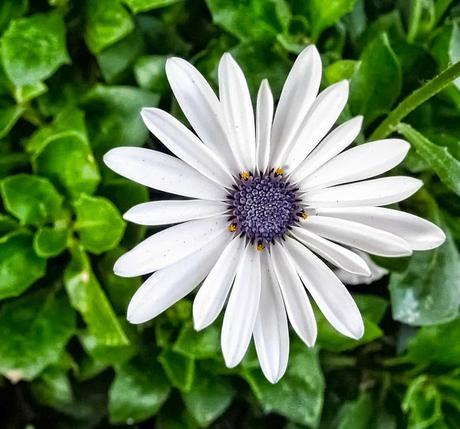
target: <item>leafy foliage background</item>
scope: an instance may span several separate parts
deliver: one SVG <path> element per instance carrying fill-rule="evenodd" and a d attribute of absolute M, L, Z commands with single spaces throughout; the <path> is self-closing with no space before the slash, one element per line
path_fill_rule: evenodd
<path fill-rule="evenodd" d="M 386 128 L 376 127 L 393 111 L 399 102 L 440 72 L 460 60 L 460 5 L 451 0 L 85 0 L 0 0 L 0 207 L 0 428 L 85 428 L 119 426 L 174 428 L 337 428 L 341 429 L 460 428 L 460 260 L 457 246 L 460 241 L 460 69 L 453 70 L 443 81 L 444 89 L 414 110 L 406 117 Z M 307 43 L 317 43 L 325 66 L 323 84 L 328 85 L 344 78 L 351 79 L 351 96 L 341 121 L 358 114 L 365 114 L 364 130 L 358 142 L 399 132 L 414 146 L 398 172 L 423 178 L 425 189 L 403 204 L 404 209 L 432 219 L 445 229 L 448 239 L 441 248 L 404 259 L 377 259 L 390 273 L 377 283 L 351 288 L 365 317 L 366 335 L 359 343 L 336 334 L 319 314 L 319 346 L 309 350 L 293 337 L 288 372 L 278 384 L 270 385 L 261 374 L 253 349 L 239 368 L 226 370 L 219 349 L 219 326 L 213 326 L 198 334 L 192 330 L 190 301 L 185 299 L 152 322 L 138 327 L 127 325 L 124 316 L 129 299 L 142 280 L 117 278 L 111 273 L 114 260 L 148 233 L 144 228 L 125 224 L 120 214 L 135 204 L 160 195 L 112 174 L 101 162 L 102 154 L 111 147 L 126 145 L 162 148 L 140 123 L 139 108 L 158 105 L 182 117 L 164 77 L 164 59 L 173 54 L 189 59 L 215 84 L 217 62 L 224 51 L 232 52 L 245 70 L 254 92 L 261 78 L 268 77 L 276 97 L 295 56 Z"/>

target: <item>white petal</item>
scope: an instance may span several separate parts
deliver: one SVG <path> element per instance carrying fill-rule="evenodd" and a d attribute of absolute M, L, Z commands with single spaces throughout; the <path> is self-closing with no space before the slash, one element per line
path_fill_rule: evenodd
<path fill-rule="evenodd" d="M 193 303 L 193 314 L 194 326 L 196 330 L 201 330 L 213 323 L 220 313 L 222 309 L 233 282 L 239 262 L 244 254 L 244 240 L 235 237 L 227 246 L 222 253 L 197 293 Z"/>
<path fill-rule="evenodd" d="M 263 252 L 261 256 L 261 290 L 259 308 L 258 313 L 254 327 L 254 340 L 257 354 L 263 372 L 266 378 L 272 383 L 276 383 L 285 373 L 288 361 L 289 351 L 289 333 L 286 313 L 281 293 L 276 279 L 270 268 L 267 252 Z"/>
<path fill-rule="evenodd" d="M 205 247 L 177 262 L 152 274 L 135 293 L 131 300 L 128 308 L 127 317 L 131 323 L 143 323 L 155 317 L 188 294 L 204 279 L 209 272 L 223 248 L 228 238 L 222 235 Z"/>
<path fill-rule="evenodd" d="M 304 343 L 311 347 L 315 344 L 317 335 L 317 325 L 312 307 L 305 289 L 302 284 L 290 257 L 284 249 L 282 244 L 277 244 L 271 247 L 271 262 L 281 290 L 289 320 L 294 330 Z"/>
<path fill-rule="evenodd" d="M 288 171 L 292 171 L 301 163 L 333 126 L 346 104 L 348 98 L 349 86 L 348 81 L 341 81 L 327 88 L 320 94 L 311 107 L 291 146 L 285 146 L 284 152 L 273 165 L 281 165 L 286 167 Z"/>
<path fill-rule="evenodd" d="M 166 192 L 189 197 L 211 200 L 221 200 L 225 199 L 226 193 L 223 187 L 216 184 L 182 161 L 178 159 L 160 152 L 148 149 L 135 147 L 119 147 L 111 150 L 104 155 L 104 162 L 111 169 L 117 173 L 129 179 L 151 188 Z"/>
<path fill-rule="evenodd" d="M 175 57 L 167 59 L 166 66 L 166 73 L 173 92 L 181 108 L 191 125 L 202 141 L 218 155 L 221 160 L 226 162 L 232 174 L 236 174 L 239 170 L 230 150 L 230 146 L 225 129 L 225 124 L 222 109 L 218 99 L 215 93 L 200 72 L 192 65 L 186 61 L 180 58 Z"/>
<path fill-rule="evenodd" d="M 337 244 L 323 238 L 305 228 L 293 227 L 292 232 L 293 236 L 302 243 L 316 253 L 334 265 L 347 271 L 364 276 L 368 276 L 371 274 L 369 268 L 364 260 L 355 253 Z"/>
<path fill-rule="evenodd" d="M 337 218 L 346 219 L 368 225 L 394 234 L 402 238 L 407 241 L 413 250 L 426 250 L 435 248 L 442 244 L 445 240 L 445 234 L 438 226 L 426 220 L 414 215 L 404 212 L 387 208 L 375 207 L 351 207 L 347 208 L 340 208 L 318 209 L 318 214 Z"/>
<path fill-rule="evenodd" d="M 379 175 L 389 170 L 399 164 L 404 158 L 410 148 L 410 144 L 403 140 L 399 139 L 386 139 L 359 145 L 343 152 L 332 159 L 301 182 L 302 189 L 321 188 L 327 187 L 343 183 L 352 182 L 365 179 Z"/>
<path fill-rule="evenodd" d="M 242 359 L 247 349 L 252 336 L 254 326 L 258 311 L 261 286 L 260 257 L 259 252 L 250 244 L 246 249 L 238 267 L 235 280 L 226 309 L 222 327 L 221 344 L 225 362 L 227 367 L 232 368 L 236 366 Z"/>
<path fill-rule="evenodd" d="M 263 172 L 268 169 L 270 156 L 270 141 L 271 135 L 274 104 L 273 97 L 267 80 L 265 78 L 261 84 L 257 95 L 256 124 L 256 160 L 259 171 Z"/>
<path fill-rule="evenodd" d="M 401 176 L 393 176 L 374 179 L 322 189 L 306 192 L 303 198 L 306 203 L 311 206 L 320 208 L 327 207 L 341 207 L 379 205 L 386 205 L 398 202 L 407 198 L 415 193 L 424 183 L 416 178 Z"/>
<path fill-rule="evenodd" d="M 341 219 L 322 216 L 311 216 L 305 222 L 301 222 L 303 227 L 321 236 L 336 242 L 365 251 L 375 255 L 393 257 L 410 255 L 412 252 L 410 245 L 403 239 L 391 233 L 359 223 Z"/>
<path fill-rule="evenodd" d="M 361 338 L 364 332 L 364 324 L 359 310 L 352 297 L 346 288 L 335 275 L 329 267 L 304 246 L 295 240 L 288 237 L 285 242 L 285 246 L 295 264 L 297 270 L 304 284 L 312 296 L 321 311 L 325 317 L 334 328 L 342 334 L 355 339 Z"/>
<path fill-rule="evenodd" d="M 145 108 L 141 110 L 141 115 L 147 128 L 174 154 L 206 177 L 223 186 L 231 186 L 232 182 L 232 177 L 226 168 L 212 150 L 207 147 L 197 137 L 175 118 L 168 113 L 160 109 L 154 108 Z"/>
<path fill-rule="evenodd" d="M 290 176 L 294 182 L 298 183 L 307 176 L 313 173 L 320 167 L 339 153 L 352 143 L 358 135 L 361 129 L 363 118 L 362 116 L 358 116 L 347 121 L 340 125 L 328 134 L 318 146 L 307 157 Z"/>
<path fill-rule="evenodd" d="M 227 222 L 225 217 L 217 217 L 213 218 L 196 220 L 173 226 L 157 233 L 144 240 L 117 260 L 114 267 L 114 272 L 118 275 L 124 277 L 131 277 L 149 273 L 165 267 L 191 254 L 215 240 L 222 234 L 230 236 L 225 227 Z"/>
<path fill-rule="evenodd" d="M 224 202 L 201 200 L 165 200 L 163 201 L 156 201 L 139 204 L 128 210 L 123 216 L 125 220 L 135 223 L 149 226 L 170 224 L 182 222 L 190 220 L 206 218 L 223 214 L 228 210 L 228 206 Z"/>
<path fill-rule="evenodd" d="M 367 253 L 358 250 L 354 250 L 366 263 L 369 267 L 371 272 L 371 276 L 365 276 L 354 274 L 344 270 L 340 269 L 333 270 L 334 272 L 339 279 L 345 284 L 354 285 L 364 284 L 368 285 L 380 279 L 387 274 L 388 274 L 388 270 L 384 268 L 379 266 L 371 259 Z"/>
<path fill-rule="evenodd" d="M 321 80 L 321 70 L 322 68 L 320 55 L 314 45 L 310 45 L 303 50 L 298 56 L 287 78 L 283 87 L 274 118 L 271 142 L 271 148 L 272 160 L 277 160 L 285 146 L 291 146 L 292 142 L 308 111 L 312 105 L 318 93 Z M 276 167 L 280 165 L 273 163 Z"/>
<path fill-rule="evenodd" d="M 244 75 L 240 67 L 229 53 L 225 53 L 220 60 L 218 71 L 219 79 L 219 95 L 222 106 L 231 144 L 234 152 L 237 156 L 237 160 L 241 162 L 242 170 L 254 171 L 255 163 L 255 133 L 254 116 L 249 89 Z"/>

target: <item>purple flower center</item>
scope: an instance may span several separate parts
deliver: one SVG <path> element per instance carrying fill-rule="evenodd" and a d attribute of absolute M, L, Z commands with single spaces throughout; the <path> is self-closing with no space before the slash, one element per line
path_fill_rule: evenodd
<path fill-rule="evenodd" d="M 235 185 L 229 201 L 232 213 L 232 224 L 238 232 L 244 235 L 251 241 L 263 245 L 267 244 L 284 235 L 290 226 L 298 220 L 301 213 L 300 201 L 296 194 L 297 189 L 286 180 L 272 171 L 272 172 L 254 176 L 243 173 Z"/>

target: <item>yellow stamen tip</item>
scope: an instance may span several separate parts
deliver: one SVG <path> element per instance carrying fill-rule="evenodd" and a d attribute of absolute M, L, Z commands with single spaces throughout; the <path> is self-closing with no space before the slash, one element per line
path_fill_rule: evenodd
<path fill-rule="evenodd" d="M 237 228 L 237 225 L 233 223 L 231 224 L 227 227 L 228 231 L 233 232 L 235 232 Z"/>
<path fill-rule="evenodd" d="M 262 251 L 266 248 L 265 247 L 262 243 L 258 243 L 256 247 L 256 248 L 258 251 Z"/>
<path fill-rule="evenodd" d="M 240 174 L 240 178 L 244 181 L 246 181 L 250 178 L 250 174 L 249 171 L 244 171 Z"/>
<path fill-rule="evenodd" d="M 309 216 L 309 214 L 304 210 L 301 211 L 301 216 L 303 220 L 307 220 Z"/>
<path fill-rule="evenodd" d="M 275 175 L 280 176 L 278 175 L 283 175 L 284 173 L 284 169 L 282 168 L 277 168 L 275 171 Z"/>

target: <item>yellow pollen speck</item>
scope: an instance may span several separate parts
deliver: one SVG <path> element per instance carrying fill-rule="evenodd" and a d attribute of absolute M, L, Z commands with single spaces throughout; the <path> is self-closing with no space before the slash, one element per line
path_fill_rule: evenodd
<path fill-rule="evenodd" d="M 262 243 L 258 243 L 256 247 L 256 248 L 258 251 L 262 251 L 266 248 L 265 247 Z"/>
<path fill-rule="evenodd" d="M 304 210 L 301 211 L 301 216 L 303 220 L 307 220 L 309 216 L 309 214 Z"/>
<path fill-rule="evenodd" d="M 237 228 L 237 225 L 234 223 L 231 224 L 227 227 L 228 231 L 233 232 L 235 232 Z"/>
<path fill-rule="evenodd" d="M 282 168 L 277 168 L 275 171 L 275 175 L 277 176 L 285 174 L 284 173 L 284 169 Z"/>
<path fill-rule="evenodd" d="M 250 177 L 250 175 L 249 171 L 242 171 L 244 172 L 240 173 L 240 177 L 243 181 L 247 181 Z"/>

